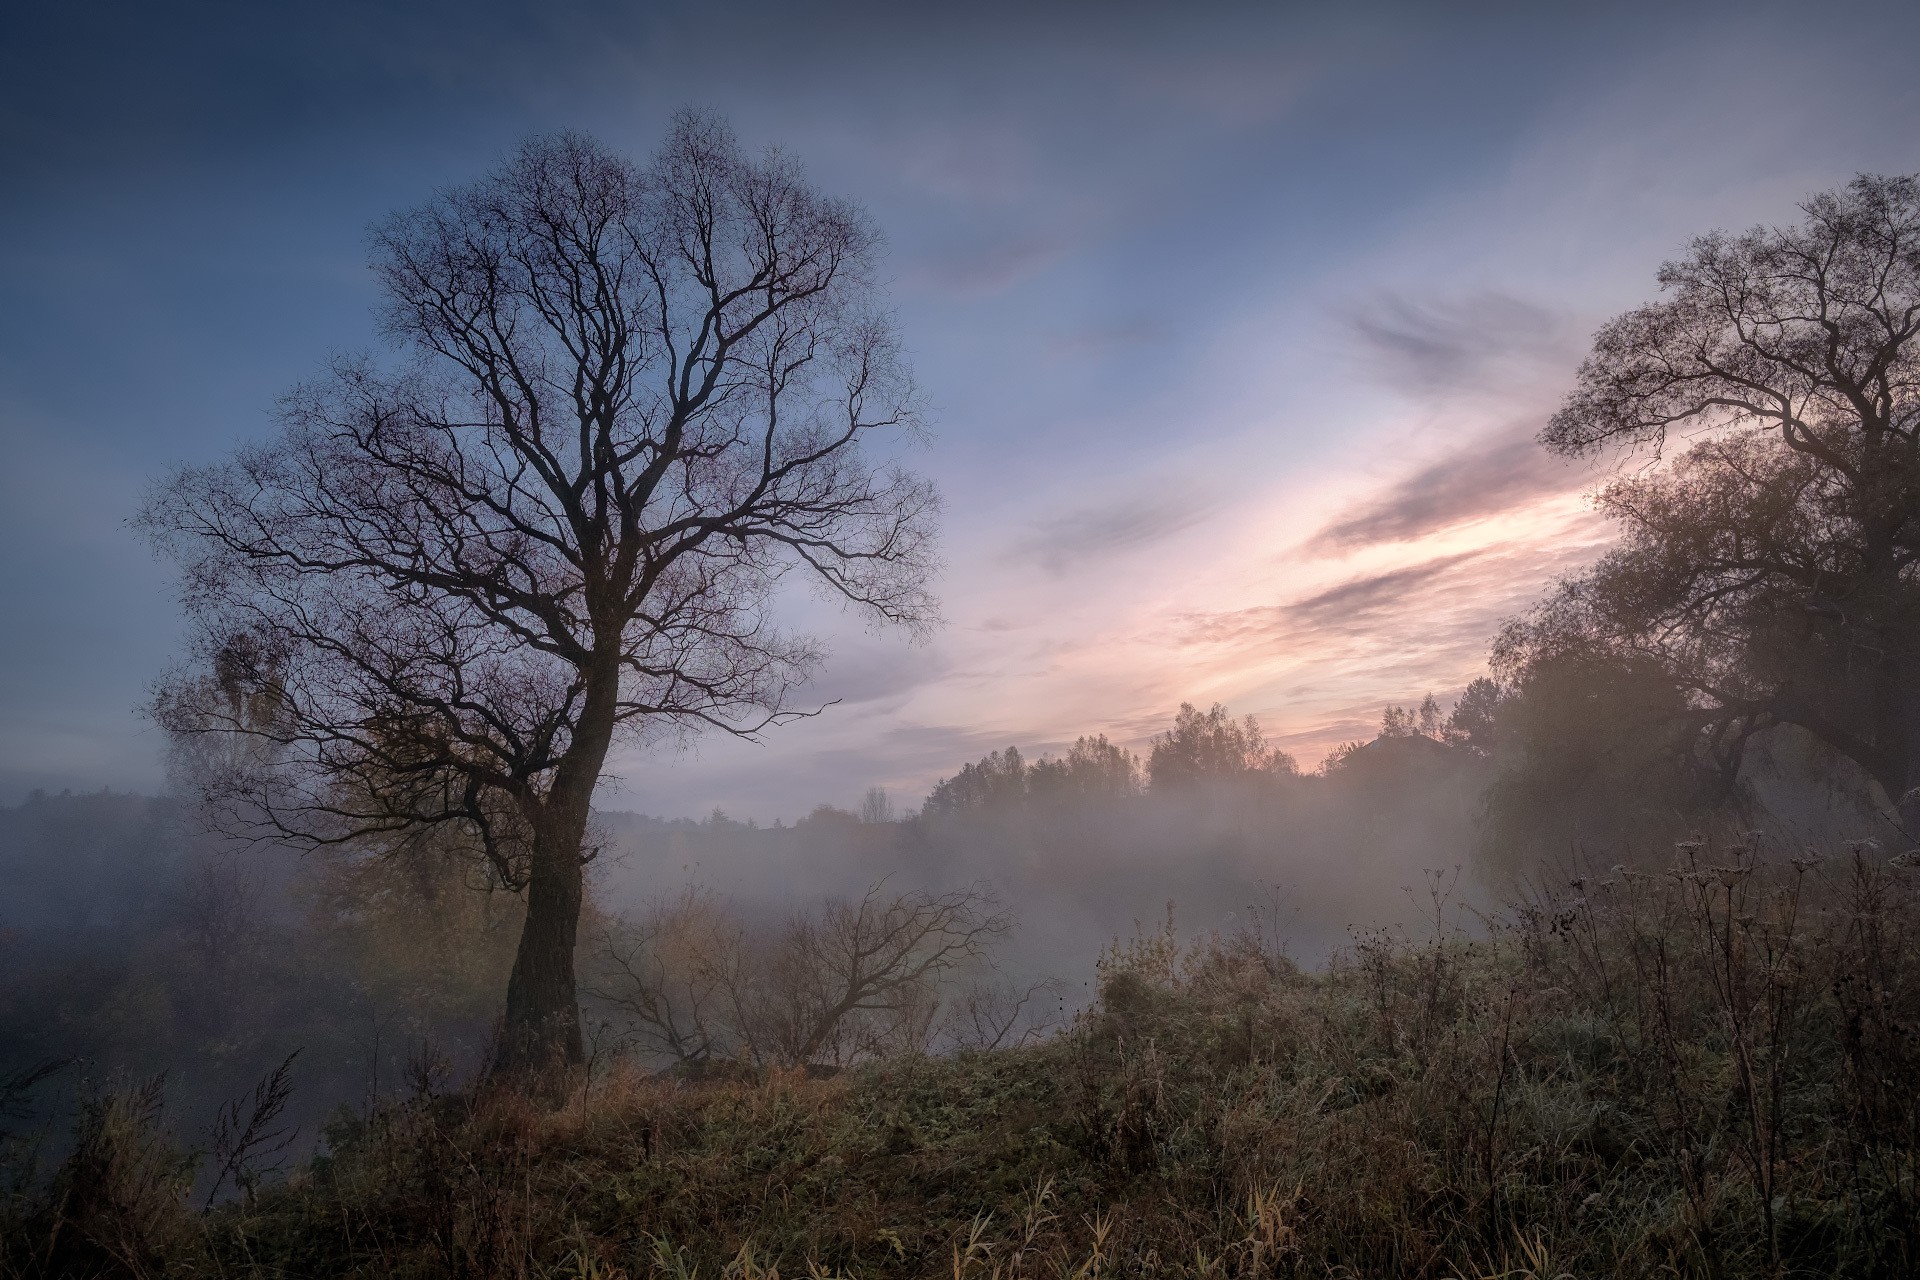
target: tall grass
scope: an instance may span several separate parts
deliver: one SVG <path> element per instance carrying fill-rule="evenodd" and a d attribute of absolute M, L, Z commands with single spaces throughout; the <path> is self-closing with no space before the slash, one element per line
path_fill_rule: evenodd
<path fill-rule="evenodd" d="M 5 1261 L 19 1275 L 59 1274 L 45 1243 L 57 1225 L 129 1257 L 162 1258 L 170 1275 L 672 1276 L 909 1276 L 983 1280 L 1049 1277 L 1800 1275 L 1905 1276 L 1920 1273 L 1920 907 L 1912 859 L 1862 845 L 1827 859 L 1688 843 L 1661 869 L 1577 869 L 1535 888 L 1496 922 L 1461 922 L 1439 876 L 1424 932 L 1361 934 L 1321 972 L 1301 972 L 1260 928 L 1183 942 L 1168 925 L 1114 946 L 1099 961 L 1097 1003 L 1067 1031 L 1040 1046 L 940 1058 L 900 1057 L 826 1079 L 776 1070 L 729 1082 L 665 1080 L 618 1063 L 553 1111 L 501 1094 L 432 1092 L 335 1123 L 324 1154 L 283 1182 L 200 1216 L 173 1194 L 167 1213 L 74 1211 L 75 1163 L 36 1201 L 15 1201 Z M 126 1176 L 168 1189 L 167 1162 L 141 1164 L 149 1139 L 122 1135 Z M 115 1132 L 151 1134 L 151 1112 L 123 1104 Z"/>

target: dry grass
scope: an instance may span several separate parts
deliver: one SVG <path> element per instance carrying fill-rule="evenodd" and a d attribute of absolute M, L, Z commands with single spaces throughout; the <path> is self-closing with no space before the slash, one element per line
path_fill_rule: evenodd
<path fill-rule="evenodd" d="M 1433 937 L 1364 936 L 1323 973 L 1302 974 L 1253 934 L 1183 945 L 1168 931 L 1140 936 L 1102 958 L 1099 1004 L 1070 1031 L 1041 1046 L 939 1059 L 899 1058 L 827 1080 L 776 1072 L 733 1083 L 673 1083 L 618 1066 L 552 1112 L 503 1095 L 424 1096 L 333 1127 L 327 1155 L 247 1202 L 153 1226 L 171 1275 L 594 1277 L 908 1276 L 976 1280 L 1059 1277 L 1787 1275 L 1911 1276 L 1920 1268 L 1920 935 L 1914 871 L 1865 846 L 1825 862 L 1762 859 L 1755 849 L 1682 846 L 1671 869 L 1593 871 L 1532 895 L 1491 931 L 1454 929 L 1439 882 Z M 35 1253 L 59 1215 L 44 1201 L 13 1216 L 9 1262 L 21 1274 L 55 1274 Z"/>

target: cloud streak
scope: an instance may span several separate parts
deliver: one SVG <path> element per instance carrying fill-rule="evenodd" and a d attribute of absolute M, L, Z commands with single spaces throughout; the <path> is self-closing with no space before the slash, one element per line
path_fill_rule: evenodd
<path fill-rule="evenodd" d="M 1189 492 L 1126 494 L 1103 503 L 1034 522 L 1007 555 L 1008 561 L 1033 563 L 1057 578 L 1078 567 L 1138 550 L 1188 529 L 1205 517 L 1208 504 L 1200 494 Z"/>
<path fill-rule="evenodd" d="M 1381 295 L 1348 316 L 1359 355 L 1376 377 L 1403 393 L 1421 399 L 1484 390 L 1491 372 L 1503 365 L 1567 367 L 1572 348 L 1565 319 L 1532 302 L 1502 291 L 1483 291 L 1460 298 L 1420 300 L 1398 295 Z"/>
<path fill-rule="evenodd" d="M 1315 556 L 1342 555 L 1376 545 L 1411 541 L 1469 522 L 1486 519 L 1581 487 L 1587 482 L 1584 473 L 1546 451 L 1532 436 L 1536 421 L 1530 419 L 1475 439 L 1386 487 L 1383 491 L 1352 505 L 1309 539 L 1304 550 Z"/>
<path fill-rule="evenodd" d="M 1462 568 L 1484 557 L 1486 552 L 1472 550 L 1382 572 L 1355 577 L 1291 602 L 1209 614 L 1188 614 L 1177 620 L 1183 643 L 1191 645 L 1222 645 L 1275 644 L 1310 634 L 1318 638 L 1367 635 L 1377 631 L 1390 616 L 1398 616 L 1432 594 L 1435 586 L 1457 575 Z"/>

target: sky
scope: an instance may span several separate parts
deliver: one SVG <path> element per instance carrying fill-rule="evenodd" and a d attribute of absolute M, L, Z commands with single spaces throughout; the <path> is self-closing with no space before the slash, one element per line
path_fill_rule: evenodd
<path fill-rule="evenodd" d="M 711 738 L 615 753 L 601 805 L 662 815 L 786 818 L 884 786 L 904 809 L 964 762 L 1009 744 L 1032 756 L 1097 732 L 1142 749 L 1185 700 L 1251 714 L 1309 769 L 1340 741 L 1369 736 L 1384 704 L 1451 698 L 1483 668 L 1494 631 L 1607 543 L 1586 498 L 1606 473 L 1550 457 L 1533 443 L 1602 320 L 1655 295 L 1657 265 L 1704 231 L 1794 220 L 1796 202 L 1862 172 L 1920 171 L 1920 7 L 1909 4 L 897 4 L 332 3 L 7 5 L 0 22 L 0 804 L 39 788 L 159 790 L 164 742 L 139 709 L 183 642 L 171 573 L 127 524 L 144 491 L 173 466 L 211 461 L 273 431 L 275 399 L 338 353 L 378 348 L 364 235 L 378 217 L 485 172 L 526 135 L 575 128 L 643 157 L 683 105 L 726 115 L 749 148 L 781 146 L 821 189 L 864 205 L 887 234 L 887 292 L 932 414 L 932 438 L 911 459 L 944 494 L 942 628 L 922 644 L 814 611 L 833 652 L 810 693 L 827 711 L 750 743 Z"/>

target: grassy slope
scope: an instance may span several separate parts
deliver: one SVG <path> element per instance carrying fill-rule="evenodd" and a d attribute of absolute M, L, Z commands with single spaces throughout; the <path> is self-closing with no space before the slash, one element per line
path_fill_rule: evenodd
<path fill-rule="evenodd" d="M 508 1097 L 419 1099 L 333 1131 L 330 1154 L 285 1183 L 185 1226 L 149 1206 L 150 1226 L 115 1233 L 111 1194 L 66 1190 L 64 1270 L 76 1274 L 106 1257 L 90 1241 L 122 1239 L 122 1265 L 185 1275 L 670 1275 L 1047 1276 L 1915 1274 L 1920 935 L 1910 875 L 1861 856 L 1833 871 L 1715 869 L 1706 855 L 1671 876 L 1614 875 L 1535 902 L 1490 941 L 1362 939 L 1326 973 L 1304 976 L 1245 937 L 1185 950 L 1148 936 L 1103 962 L 1101 1007 L 1048 1045 L 947 1060 L 894 1060 L 823 1081 L 794 1076 L 690 1086 L 616 1072 L 553 1113 Z M 14 1218 L 18 1241 L 47 1239 L 46 1206 Z"/>

